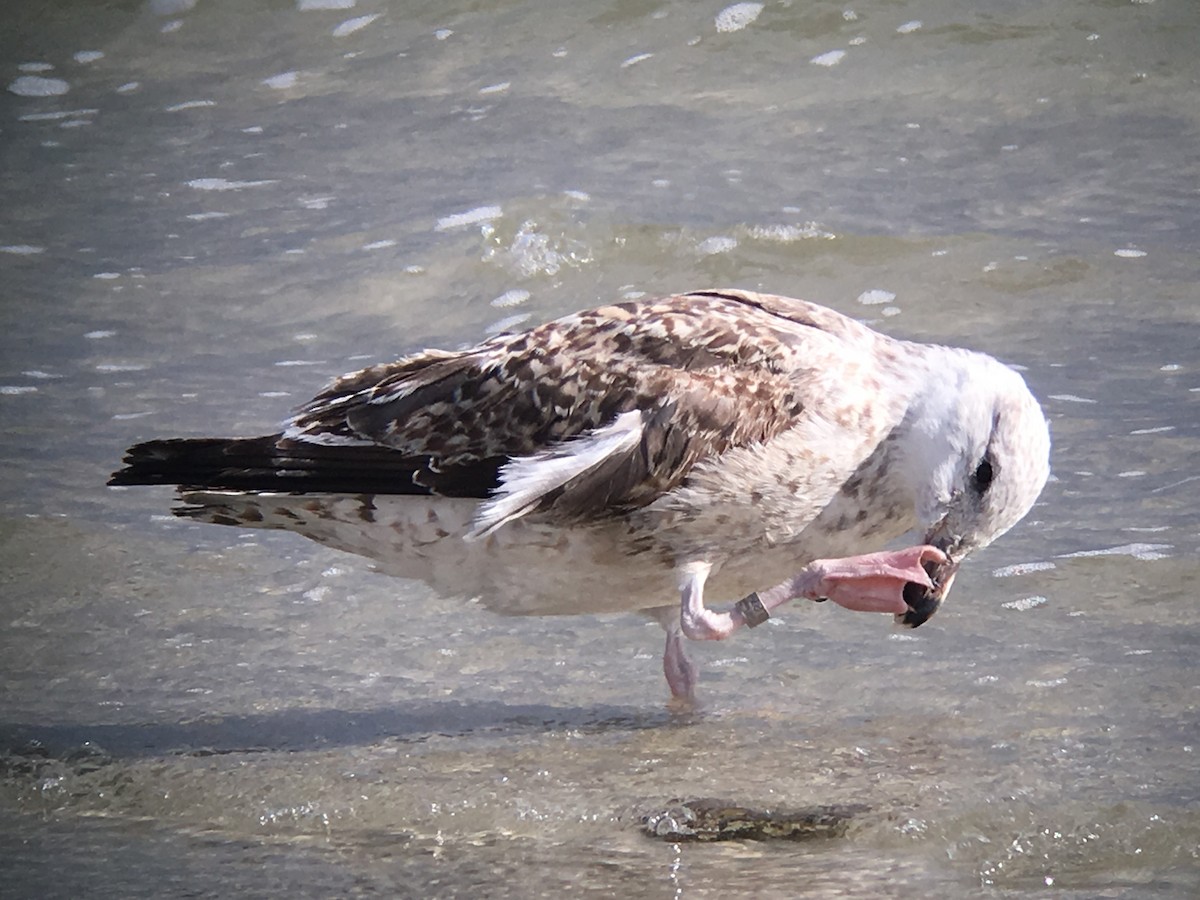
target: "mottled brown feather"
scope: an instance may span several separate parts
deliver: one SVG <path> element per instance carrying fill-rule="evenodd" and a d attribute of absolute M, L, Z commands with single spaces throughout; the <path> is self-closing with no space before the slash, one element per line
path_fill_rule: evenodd
<path fill-rule="evenodd" d="M 635 510 L 686 484 L 698 465 L 710 465 L 729 451 L 765 443 L 796 425 L 802 415 L 830 415 L 830 410 L 805 410 L 801 399 L 825 396 L 810 383 L 822 374 L 813 362 L 830 343 L 872 344 L 875 334 L 852 320 L 805 301 L 738 291 L 709 291 L 618 304 L 573 314 L 517 334 L 497 336 L 462 352 L 427 350 L 389 364 L 369 367 L 339 378 L 298 411 L 280 434 L 252 440 L 180 439 L 137 445 L 112 483 L 169 483 L 237 490 L 430 494 L 483 499 L 494 496 L 509 462 L 548 453 L 571 454 L 575 445 L 632 411 L 640 414 L 639 440 L 547 490 L 534 508 L 566 521 L 597 519 Z"/>
<path fill-rule="evenodd" d="M 286 434 L 299 441 L 336 437 L 353 438 L 392 448 L 405 458 L 427 457 L 431 481 L 483 459 L 523 457 L 551 449 L 612 422 L 619 414 L 639 409 L 644 415 L 644 437 L 636 448 L 554 491 L 541 506 L 573 519 L 612 514 L 643 506 L 682 483 L 698 461 L 778 435 L 795 421 L 802 407 L 794 375 L 801 361 L 784 324 L 826 325 L 809 320 L 807 305 L 773 309 L 742 294 L 709 292 L 640 303 L 623 303 L 574 314 L 519 334 L 499 336 L 461 353 L 427 351 L 386 366 L 377 366 L 340 378 L 296 414 Z"/>

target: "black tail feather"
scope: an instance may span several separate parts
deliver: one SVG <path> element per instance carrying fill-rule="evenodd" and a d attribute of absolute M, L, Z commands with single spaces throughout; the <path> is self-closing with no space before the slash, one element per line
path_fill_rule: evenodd
<path fill-rule="evenodd" d="M 222 439 L 216 438 L 155 440 L 134 445 L 127 450 L 123 462 L 125 467 L 110 476 L 109 485 L 152 485 L 156 484 L 189 485 L 200 487 L 221 487 L 226 479 L 240 472 L 243 479 L 268 465 L 274 451 L 277 436 L 245 439 Z"/>
<path fill-rule="evenodd" d="M 501 459 L 484 460 L 443 472 L 431 471 L 428 458 L 411 458 L 393 449 L 375 445 L 322 445 L 287 439 L 280 434 L 253 438 L 180 438 L 153 440 L 132 446 L 124 455 L 124 468 L 111 475 L 108 485 L 179 485 L 183 490 L 196 489 L 315 493 L 436 494 L 464 497 L 486 497 L 496 487 Z"/>

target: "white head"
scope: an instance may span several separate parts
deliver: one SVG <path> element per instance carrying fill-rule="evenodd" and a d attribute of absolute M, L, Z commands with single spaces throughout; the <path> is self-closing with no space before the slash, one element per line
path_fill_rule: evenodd
<path fill-rule="evenodd" d="M 906 418 L 905 466 L 915 490 L 916 510 L 926 541 L 946 553 L 949 561 L 931 571 L 932 591 L 911 583 L 904 596 L 911 610 L 897 619 L 915 628 L 932 615 L 947 594 L 959 564 L 971 552 L 989 544 L 1024 517 L 1038 497 L 1049 475 L 1050 436 L 1044 413 L 1019 374 L 990 357 L 968 351 L 931 347 L 929 375 L 919 388 Z"/>

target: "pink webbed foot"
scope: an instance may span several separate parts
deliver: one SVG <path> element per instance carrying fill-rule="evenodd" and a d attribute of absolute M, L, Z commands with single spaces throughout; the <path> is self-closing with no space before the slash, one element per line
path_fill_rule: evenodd
<path fill-rule="evenodd" d="M 839 559 L 817 561 L 809 568 L 820 576 L 815 585 L 803 593 L 813 599 L 828 599 L 853 611 L 904 614 L 909 610 L 903 595 L 906 584 L 915 583 L 930 589 L 933 584 L 923 564 L 927 562 L 941 564 L 946 562 L 946 556 L 934 546 L 925 545 L 886 551 Z"/>

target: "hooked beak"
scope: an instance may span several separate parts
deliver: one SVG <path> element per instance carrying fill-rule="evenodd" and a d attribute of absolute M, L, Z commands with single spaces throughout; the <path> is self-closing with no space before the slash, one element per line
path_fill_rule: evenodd
<path fill-rule="evenodd" d="M 926 538 L 926 542 L 945 553 L 945 562 L 928 560 L 921 564 L 928 575 L 932 586 L 928 587 L 915 582 L 908 582 L 903 591 L 903 598 L 909 608 L 906 612 L 895 616 L 896 622 L 906 627 L 915 628 L 923 624 L 936 613 L 951 588 L 962 557 L 955 555 L 961 542 L 944 528 L 944 523 L 939 523 Z"/>

